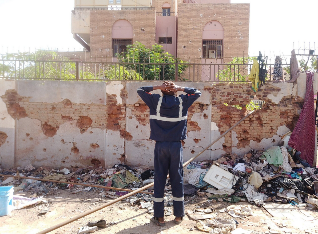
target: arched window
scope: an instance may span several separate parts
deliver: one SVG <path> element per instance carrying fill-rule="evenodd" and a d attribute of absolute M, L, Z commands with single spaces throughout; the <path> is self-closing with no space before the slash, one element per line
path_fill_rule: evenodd
<path fill-rule="evenodd" d="M 112 43 L 113 53 L 113 57 L 117 57 L 116 54 L 119 53 L 126 51 L 127 44 L 128 45 L 132 45 L 133 43 L 133 28 L 131 24 L 131 23 L 126 20 L 118 20 L 113 24 L 112 31 Z"/>
<path fill-rule="evenodd" d="M 164 3 L 162 7 L 162 16 L 170 16 L 170 8 L 171 8 L 169 3 Z"/>
<path fill-rule="evenodd" d="M 219 22 L 215 21 L 210 21 L 212 22 L 207 23 L 204 28 L 202 38 L 202 58 L 223 58 L 223 47 L 224 31 L 222 26 Z"/>

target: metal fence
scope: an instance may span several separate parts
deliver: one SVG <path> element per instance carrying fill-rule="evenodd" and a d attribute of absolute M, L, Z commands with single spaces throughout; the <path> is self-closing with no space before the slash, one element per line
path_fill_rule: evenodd
<path fill-rule="evenodd" d="M 38 80 L 80 80 L 91 81 L 96 80 L 100 81 L 117 80 L 137 81 L 148 80 L 168 80 L 198 82 L 248 82 L 248 76 L 252 68 L 252 64 L 222 64 L 176 63 L 167 63 L 163 64 L 153 63 L 126 63 L 104 62 L 59 61 L 14 60 L 0 60 L 0 79 Z M 272 76 L 274 64 L 266 64 L 267 74 L 266 80 L 272 80 Z M 289 67 L 289 64 L 283 64 L 283 67 Z"/>

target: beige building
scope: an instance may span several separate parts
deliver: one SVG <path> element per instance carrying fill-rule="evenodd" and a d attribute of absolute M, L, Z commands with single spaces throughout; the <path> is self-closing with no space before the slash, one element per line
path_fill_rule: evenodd
<path fill-rule="evenodd" d="M 137 1 L 133 0 L 75 0 L 74 10 L 72 12 L 72 32 L 74 36 L 93 57 L 105 59 L 108 61 L 116 61 L 116 54 L 125 50 L 127 45 L 132 44 L 137 41 L 143 43 L 147 48 L 156 43 L 162 45 L 164 50 L 181 59 L 195 63 L 224 63 L 231 61 L 232 57 L 242 57 L 248 55 L 250 4 L 232 4 L 230 0 L 141 0 Z"/>

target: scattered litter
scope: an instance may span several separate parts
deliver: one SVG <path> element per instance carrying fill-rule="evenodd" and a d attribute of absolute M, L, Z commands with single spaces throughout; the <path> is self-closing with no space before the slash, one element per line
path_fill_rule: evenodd
<path fill-rule="evenodd" d="M 8 177 L 8 178 L 4 180 L 4 181 L 0 184 L 5 185 L 12 183 L 14 181 L 14 177 Z"/>
<path fill-rule="evenodd" d="M 317 199 L 310 197 L 309 197 L 307 201 L 307 203 L 312 204 L 310 205 L 314 205 L 318 210 L 318 199 Z"/>
<path fill-rule="evenodd" d="M 228 206 L 226 209 L 229 215 L 233 216 L 231 217 L 245 218 L 247 216 L 252 216 L 252 210 L 251 206 L 242 206 L 230 205 L 232 206 Z"/>
<path fill-rule="evenodd" d="M 152 207 L 152 203 L 150 202 L 140 202 L 140 207 L 143 209 L 147 208 L 145 209 L 147 209 L 151 207 Z"/>
<path fill-rule="evenodd" d="M 96 226 L 91 227 L 85 226 L 83 227 L 82 227 L 79 229 L 78 234 L 92 233 L 96 231 L 97 229 L 98 231 L 98 227 Z"/>
<path fill-rule="evenodd" d="M 146 179 L 148 180 L 144 180 L 143 183 L 144 186 L 154 182 L 154 179 Z"/>
<path fill-rule="evenodd" d="M 184 184 L 184 195 L 187 196 L 192 196 L 196 194 L 196 193 L 199 189 L 194 186 L 190 184 Z"/>
<path fill-rule="evenodd" d="M 245 172 L 246 171 L 245 164 L 243 163 L 239 163 L 232 169 L 235 171 L 240 171 Z"/>
<path fill-rule="evenodd" d="M 63 169 L 59 171 L 62 172 L 66 175 L 69 174 L 70 174 L 70 170 L 69 170 L 66 168 Z"/>
<path fill-rule="evenodd" d="M 249 184 L 248 185 L 248 186 L 244 192 L 249 202 L 253 202 L 257 205 L 262 205 L 267 196 L 265 194 L 259 193 L 256 191 L 254 186 Z"/>
<path fill-rule="evenodd" d="M 29 198 L 17 195 L 13 195 L 13 209 L 20 209 L 33 205 L 43 203 L 47 203 L 47 202 L 43 197 L 33 198 Z"/>
<path fill-rule="evenodd" d="M 203 220 L 213 218 L 217 215 L 213 214 L 206 214 L 202 212 L 194 212 L 190 210 L 187 210 L 187 215 L 188 215 L 190 219 L 195 220 Z"/>
<path fill-rule="evenodd" d="M 262 184 L 263 182 L 262 178 L 260 174 L 256 172 L 253 172 L 249 178 L 248 180 L 249 184 L 253 185 L 254 187 L 258 189 Z"/>
<path fill-rule="evenodd" d="M 214 203 L 219 202 L 238 203 L 242 201 L 247 201 L 251 204 L 261 206 L 268 202 L 279 203 L 289 205 L 293 209 L 297 209 L 305 205 L 314 209 L 318 209 L 318 168 L 311 167 L 302 159 L 300 152 L 286 146 L 273 146 L 266 150 L 252 150 L 244 155 L 228 154 L 221 155 L 217 160 L 207 160 L 200 162 L 191 162 L 184 170 L 184 186 L 185 204 L 208 197 L 208 202 Z M 52 169 L 41 167 L 36 169 L 30 163 L 27 167 L 7 170 L 0 169 L 3 175 L 0 179 L 0 185 L 13 185 L 15 191 L 29 192 L 35 198 L 13 196 L 14 210 L 40 203 L 44 195 L 52 195 L 57 199 L 65 199 L 58 196 L 60 190 L 68 190 L 74 194 L 82 192 L 89 193 L 97 191 L 101 198 L 115 199 L 128 193 L 127 191 L 114 190 L 110 187 L 122 188 L 134 190 L 154 182 L 154 171 L 150 169 L 145 170 L 133 168 L 122 164 L 117 164 L 107 170 L 101 166 L 92 166 L 85 168 L 76 168 L 78 167 Z M 216 215 L 210 207 L 207 205 L 196 210 L 187 212 L 189 218 L 197 221 L 203 220 L 197 223 L 198 229 L 207 230 L 212 233 L 218 233 L 220 228 L 212 225 L 210 220 L 216 220 Z M 134 196 L 127 198 L 127 202 L 139 209 L 147 209 L 149 213 L 153 213 L 152 194 L 139 193 Z M 236 205 L 219 210 L 220 214 L 226 212 L 235 219 L 249 216 L 249 208 Z M 168 178 L 164 199 L 166 215 L 172 215 L 172 193 L 170 180 Z M 39 215 L 46 214 L 49 210 L 47 206 L 38 209 Z M 28 179 L 20 179 L 12 177 L 18 174 L 23 177 L 27 175 Z M 109 188 L 97 188 L 89 185 L 101 185 Z M 148 192 L 152 192 L 153 187 L 148 188 Z M 55 182 L 37 180 L 38 178 Z M 87 184 L 87 186 L 75 184 L 77 183 Z"/>
<path fill-rule="evenodd" d="M 49 207 L 40 207 L 38 214 L 39 215 L 43 215 L 49 212 L 50 211 Z"/>
<path fill-rule="evenodd" d="M 106 226 L 106 220 L 100 220 L 96 222 L 90 222 L 86 225 L 89 227 L 94 227 L 95 226 L 101 228 L 105 228 Z"/>
<path fill-rule="evenodd" d="M 249 234 L 253 232 L 251 231 L 250 231 L 240 228 L 238 228 L 234 230 L 230 233 L 233 234 Z"/>
<path fill-rule="evenodd" d="M 30 164 L 28 165 L 24 168 L 24 170 L 29 171 L 31 171 L 35 169 L 35 167 L 34 167 Z"/>
<path fill-rule="evenodd" d="M 207 184 L 203 179 L 206 174 L 208 170 L 209 169 L 201 169 L 201 165 L 195 163 L 191 163 L 185 168 L 184 169 L 184 182 L 187 183 L 188 183 L 198 188 L 201 188 L 206 186 Z"/>
<path fill-rule="evenodd" d="M 215 194 L 225 194 L 230 195 L 234 193 L 235 191 L 234 189 L 230 189 L 226 188 L 220 189 L 209 188 L 206 190 L 208 193 Z"/>
<path fill-rule="evenodd" d="M 218 218 L 214 218 L 216 219 L 210 219 L 203 221 L 199 220 L 196 224 L 196 228 L 202 231 L 215 234 L 223 234 L 230 233 L 228 234 L 232 233 L 230 232 L 236 229 L 236 223 L 234 220 Z"/>

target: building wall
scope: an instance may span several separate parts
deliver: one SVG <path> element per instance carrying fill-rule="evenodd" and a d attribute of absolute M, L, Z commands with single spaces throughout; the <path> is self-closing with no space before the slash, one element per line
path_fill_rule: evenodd
<path fill-rule="evenodd" d="M 92 7 L 101 8 L 106 7 L 109 5 L 120 5 L 124 7 L 150 7 L 151 5 L 151 0 L 141 0 L 137 1 L 133 0 L 120 0 L 120 3 L 115 0 L 75 0 L 75 7 L 81 7 L 79 8 L 88 7 Z"/>
<path fill-rule="evenodd" d="M 166 52 L 167 52 L 173 55 L 174 56 L 176 56 L 176 47 L 177 43 L 176 32 L 176 17 L 174 16 L 157 16 L 156 19 L 156 39 L 157 45 L 159 41 L 159 37 L 172 37 L 172 44 L 160 44 Z"/>
<path fill-rule="evenodd" d="M 101 58 L 105 57 L 112 58 L 112 25 L 118 20 L 127 20 L 133 25 L 134 31 L 133 42 L 138 41 L 144 44 L 148 47 L 158 42 L 158 37 L 166 30 L 168 24 L 169 34 L 175 31 L 177 32 L 177 38 L 174 38 L 172 45 L 165 45 L 166 52 L 176 51 L 171 53 L 186 61 L 201 63 L 202 49 L 202 40 L 203 30 L 206 24 L 212 21 L 216 21 L 220 23 L 224 29 L 223 52 L 224 59 L 220 62 L 226 63 L 232 60 L 232 57 L 239 57 L 248 56 L 249 32 L 249 26 L 250 4 L 232 4 L 225 0 L 215 1 L 202 1 L 194 3 L 186 3 L 169 0 L 158 0 L 152 2 L 152 8 L 145 10 L 107 10 L 106 8 L 103 10 L 97 6 L 102 2 L 88 1 L 78 2 L 74 5 L 78 7 L 83 6 L 94 8 L 76 8 L 72 16 L 72 33 L 78 33 L 85 41 L 89 43 L 91 50 L 91 56 Z M 167 3 L 170 4 L 170 9 L 172 13 L 170 17 L 160 16 L 159 12 L 162 12 L 162 6 Z M 174 18 L 177 14 L 179 18 Z M 89 26 L 89 34 L 87 32 Z M 210 62 L 216 62 L 212 60 Z"/>
<path fill-rule="evenodd" d="M 215 4 L 224 3 L 222 4 L 227 3 L 231 3 L 231 0 L 181 0 L 181 1 L 179 0 L 181 4 L 181 2 L 183 3 L 187 3 L 202 4 L 212 3 Z"/>
<path fill-rule="evenodd" d="M 170 4 L 170 12 L 176 13 L 176 0 L 154 0 L 153 3 L 153 7 L 155 7 L 156 12 L 162 12 L 162 6 L 166 3 Z M 172 15 L 174 15 L 173 13 Z"/>
<path fill-rule="evenodd" d="M 142 43 L 147 47 L 151 47 L 151 45 L 155 44 L 155 10 L 123 10 L 119 11 L 97 10 L 92 10 L 90 17 L 91 31 L 90 40 L 91 52 L 93 56 L 101 56 L 112 57 L 112 27 L 114 23 L 118 20 L 124 19 L 131 23 L 133 27 L 133 43 L 137 41 Z"/>
<path fill-rule="evenodd" d="M 250 4 L 182 4 L 181 2 L 178 6 L 178 46 L 177 44 L 178 57 L 187 61 L 191 58 L 191 62 L 199 62 L 202 55 L 202 33 L 206 24 L 211 21 L 218 21 L 223 27 L 224 31 L 223 50 L 224 62 L 226 63 L 232 60 L 232 57 L 243 57 L 243 50 L 244 52 L 244 56 L 248 56 L 249 32 L 249 20 Z"/>
<path fill-rule="evenodd" d="M 161 82 L 123 82 L 119 81 L 107 82 L 41 81 L 14 81 L 0 80 L 0 161 L 1 167 L 9 168 L 15 166 L 23 167 L 27 165 L 61 167 L 92 165 L 93 160 L 100 161 L 103 166 L 110 167 L 117 163 L 125 163 L 132 166 L 151 167 L 153 163 L 154 142 L 149 139 L 150 132 L 149 125 L 149 110 L 136 93 L 137 88 L 141 86 L 157 85 Z M 253 99 L 265 101 L 265 105 L 260 111 L 256 112 L 201 155 L 198 160 L 219 158 L 222 154 L 229 153 L 244 154 L 253 149 L 266 149 L 273 145 L 277 145 L 283 135 L 294 128 L 301 110 L 305 86 L 301 84 L 285 83 L 267 83 L 255 94 L 251 89 L 250 84 L 217 84 L 201 82 L 177 82 L 182 86 L 192 86 L 202 91 L 202 96 L 189 108 L 188 121 L 188 132 L 184 147 L 184 161 L 188 160 L 199 153 L 245 115 L 245 109 L 238 109 L 233 105 L 239 105 L 243 107 Z M 315 74 L 314 92 L 317 92 L 317 82 L 318 74 Z M 298 82 L 303 82 L 306 74 L 302 73 Z"/>
<path fill-rule="evenodd" d="M 72 35 L 73 33 L 84 34 L 89 34 L 90 32 L 90 11 L 88 10 L 75 10 L 77 11 L 73 11 L 71 15 L 71 25 L 72 23 L 71 31 Z"/>

